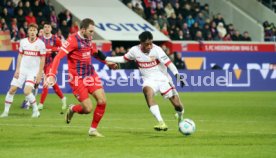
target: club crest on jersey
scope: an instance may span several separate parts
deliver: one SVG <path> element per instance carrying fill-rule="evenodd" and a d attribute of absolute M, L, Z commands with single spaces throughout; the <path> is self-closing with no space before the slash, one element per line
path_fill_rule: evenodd
<path fill-rule="evenodd" d="M 154 56 L 150 56 L 151 61 L 155 61 L 156 59 L 156 57 Z"/>

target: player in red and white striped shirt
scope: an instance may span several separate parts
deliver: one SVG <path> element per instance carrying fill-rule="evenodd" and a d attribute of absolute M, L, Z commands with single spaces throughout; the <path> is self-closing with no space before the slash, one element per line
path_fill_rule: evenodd
<path fill-rule="evenodd" d="M 8 117 L 9 110 L 11 105 L 13 101 L 14 96 L 18 88 L 22 88 L 22 87 L 25 82 L 24 92 L 26 99 L 30 102 L 33 107 L 32 118 L 36 118 L 40 116 L 37 105 L 35 97 L 32 92 L 35 84 L 39 84 L 41 80 L 45 61 L 46 50 L 44 42 L 37 37 L 38 29 L 37 24 L 30 24 L 28 28 L 28 38 L 25 38 L 20 41 L 19 55 L 18 56 L 16 70 L 12 81 L 11 82 L 11 86 L 6 96 L 5 101 L 5 107 L 3 112 L 0 117 Z"/>

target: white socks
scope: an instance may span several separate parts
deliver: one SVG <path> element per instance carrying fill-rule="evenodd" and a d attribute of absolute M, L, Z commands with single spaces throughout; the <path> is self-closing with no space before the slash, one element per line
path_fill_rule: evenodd
<path fill-rule="evenodd" d="M 4 113 L 9 113 L 9 110 L 11 105 L 13 101 L 14 95 L 9 94 L 9 92 L 8 92 L 5 99 L 5 104 Z"/>
<path fill-rule="evenodd" d="M 38 109 L 35 96 L 34 97 L 33 93 L 30 93 L 27 97 L 26 95 L 26 99 L 30 102 L 33 107 L 33 112 L 39 111 L 38 110 Z"/>
<path fill-rule="evenodd" d="M 163 121 L 159 108 L 159 106 L 157 105 L 152 105 L 154 106 L 150 106 L 150 110 L 151 112 L 158 121 L 158 122 L 162 122 L 160 121 L 164 122 Z"/>
<path fill-rule="evenodd" d="M 184 107 L 182 111 L 176 111 L 177 114 L 179 119 L 183 119 L 184 109 Z"/>

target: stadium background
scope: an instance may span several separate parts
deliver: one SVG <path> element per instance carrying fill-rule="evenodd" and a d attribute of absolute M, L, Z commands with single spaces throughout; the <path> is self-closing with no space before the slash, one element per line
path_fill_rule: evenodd
<path fill-rule="evenodd" d="M 91 117 L 74 117 L 74 122 L 69 126 L 64 126 L 63 117 L 58 114 L 60 110 L 59 101 L 55 94 L 50 94 L 46 100 L 42 116 L 37 120 L 30 120 L 29 115 L 30 111 L 20 109 L 20 105 L 24 98 L 20 89 L 17 93 L 9 119 L 0 119 L 0 157 L 86 157 L 90 154 L 94 157 L 213 157 L 275 157 L 276 131 L 275 119 L 276 59 L 275 37 L 276 33 L 275 22 L 275 2 L 271 0 L 155 0 L 52 0 L 0 0 L 0 103 L 4 104 L 4 99 L 14 72 L 20 39 L 26 37 L 26 29 L 29 22 L 35 22 L 42 27 L 43 21 L 51 21 L 55 33 L 64 41 L 69 34 L 77 31 L 80 20 L 87 17 L 94 18 L 96 25 L 95 46 L 108 55 L 115 56 L 123 55 L 133 45 L 139 43 L 137 37 L 139 33 L 145 30 L 151 31 L 154 35 L 154 41 L 163 48 L 181 72 L 187 74 L 189 86 L 183 88 L 177 87 L 186 109 L 185 117 L 190 117 L 196 122 L 197 130 L 195 134 L 190 137 L 183 137 L 177 130 L 177 123 L 173 118 L 174 110 L 161 97 L 157 96 L 161 111 L 170 128 L 167 133 L 156 133 L 151 129 L 154 121 L 148 110 L 139 86 L 134 83 L 134 86 L 104 86 L 107 92 L 108 108 L 105 116 L 99 128 L 107 136 L 103 140 L 97 139 L 92 140 L 84 138 Z M 94 65 L 105 82 L 122 78 L 123 83 L 130 73 L 135 72 L 135 80 L 141 78 L 134 63 L 120 65 L 121 69 L 112 71 L 97 61 L 93 60 Z M 62 90 L 68 98 L 68 103 L 77 103 L 66 81 L 67 65 L 64 58 L 59 67 L 58 82 Z M 212 76 L 217 77 L 225 77 L 233 82 L 227 82 L 222 86 L 197 84 L 199 77 Z M 195 78 L 196 85 L 191 86 L 192 82 L 191 77 Z M 17 13 L 22 9 L 23 13 Z"/>

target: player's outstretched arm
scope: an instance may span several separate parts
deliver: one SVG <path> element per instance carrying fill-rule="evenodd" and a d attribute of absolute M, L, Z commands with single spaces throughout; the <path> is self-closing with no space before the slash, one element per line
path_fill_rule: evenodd
<path fill-rule="evenodd" d="M 118 69 L 118 65 L 116 63 L 112 62 L 110 62 L 106 61 L 106 57 L 103 52 L 102 53 L 99 49 L 97 52 L 92 53 L 94 58 L 95 58 L 101 62 L 105 64 L 111 69 Z"/>
<path fill-rule="evenodd" d="M 177 82 L 180 82 L 182 88 L 183 87 L 185 86 L 184 77 L 184 76 L 180 74 L 179 73 L 176 67 L 173 63 L 170 63 L 168 66 L 168 67 L 175 77 L 177 78 Z"/>
<path fill-rule="evenodd" d="M 55 75 L 56 77 L 58 67 L 61 59 L 67 55 L 66 52 L 65 52 L 61 50 L 60 50 L 56 57 L 55 57 L 53 62 L 52 65 L 51 69 L 49 74 L 46 74 L 46 76 L 47 78 L 44 86 L 53 86 L 56 82 L 56 80 Z"/>
<path fill-rule="evenodd" d="M 125 59 L 123 56 L 119 56 L 117 57 L 106 57 L 106 61 L 108 62 L 121 63 L 125 63 L 128 61 L 126 60 Z"/>

